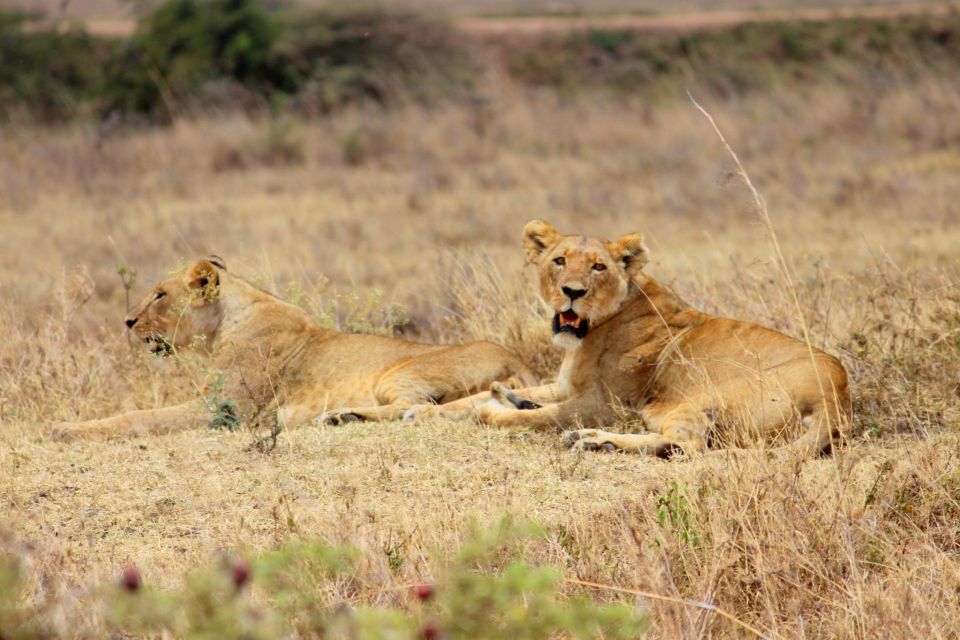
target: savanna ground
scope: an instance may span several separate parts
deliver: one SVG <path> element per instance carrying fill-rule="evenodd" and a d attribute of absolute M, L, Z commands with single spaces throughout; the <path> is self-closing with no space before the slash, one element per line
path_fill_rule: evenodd
<path fill-rule="evenodd" d="M 765 200 L 790 271 L 787 279 L 750 196 L 709 124 L 680 90 L 630 97 L 600 91 L 569 94 L 520 86 L 494 68 L 485 79 L 492 99 L 465 105 L 355 107 L 315 120 L 260 119 L 213 113 L 107 136 L 93 123 L 48 127 L 6 125 L 0 143 L 0 327 L 0 490 L 2 545 L 24 563 L 26 603 L 39 608 L 57 636 L 98 637 L 106 633 L 100 589 L 133 562 L 147 583 L 175 589 L 189 570 L 229 553 L 253 554 L 302 538 L 349 544 L 362 553 L 352 575 L 303 586 L 324 603 L 415 607 L 407 585 L 434 580 L 441 562 L 457 550 L 472 519 L 488 523 L 506 512 L 539 523 L 547 534 L 522 545 L 530 561 L 561 567 L 566 577 L 713 604 L 774 638 L 953 638 L 960 623 L 960 480 L 958 257 L 960 253 L 960 89 L 955 76 L 924 71 L 899 79 L 859 76 L 773 83 L 763 90 L 697 93 L 741 158 Z M 122 321 L 126 307 L 179 264 L 211 252 L 225 257 L 228 267 L 310 310 L 326 325 L 445 342 L 487 337 L 518 351 L 544 378 L 554 372 L 560 355 L 550 346 L 548 324 L 523 266 L 518 232 L 533 217 L 545 217 L 561 229 L 607 236 L 642 230 L 653 253 L 647 271 L 705 311 L 751 320 L 799 337 L 805 324 L 815 345 L 841 357 L 851 375 L 856 414 L 852 440 L 831 456 L 785 467 L 758 455 L 668 461 L 564 451 L 556 434 L 489 430 L 468 422 L 381 423 L 282 431 L 272 452 L 250 448 L 255 434 L 209 430 L 103 442 L 56 443 L 46 437 L 51 424 L 178 402 L 196 394 L 196 364 L 153 360 L 128 342 Z M 703 608 L 569 584 L 565 592 L 636 602 L 650 611 L 653 637 L 743 637 L 744 629 Z"/>

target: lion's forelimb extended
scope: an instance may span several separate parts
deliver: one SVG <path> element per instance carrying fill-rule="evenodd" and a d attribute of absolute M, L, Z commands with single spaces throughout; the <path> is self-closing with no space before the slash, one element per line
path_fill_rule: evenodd
<path fill-rule="evenodd" d="M 64 422 L 55 427 L 53 433 L 54 437 L 61 440 L 110 437 L 134 434 L 145 434 L 168 433 L 202 426 L 210 422 L 210 413 L 202 400 L 198 399 L 178 405 L 154 409 L 132 411 L 108 418 L 81 422 Z"/>

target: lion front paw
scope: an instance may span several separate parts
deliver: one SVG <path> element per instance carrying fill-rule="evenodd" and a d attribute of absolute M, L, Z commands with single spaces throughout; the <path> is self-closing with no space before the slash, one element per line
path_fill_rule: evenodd
<path fill-rule="evenodd" d="M 580 429 L 582 430 L 567 431 L 562 434 L 562 441 L 565 446 L 574 450 L 593 451 L 616 451 L 620 449 L 617 446 L 608 440 L 605 432 L 593 429 Z"/>
<path fill-rule="evenodd" d="M 88 422 L 61 422 L 55 425 L 50 432 L 50 438 L 55 441 L 66 442 L 87 438 L 101 437 L 109 433 L 96 421 L 90 421 Z"/>
<path fill-rule="evenodd" d="M 75 429 L 73 423 L 65 422 L 60 422 L 53 427 L 50 432 L 50 438 L 55 441 L 67 442 L 75 438 Z"/>
<path fill-rule="evenodd" d="M 522 410 L 532 410 L 541 408 L 541 405 L 521 397 L 514 393 L 510 388 L 503 384 L 498 382 L 492 382 L 490 389 L 491 398 L 506 406 L 512 406 L 517 409 Z"/>

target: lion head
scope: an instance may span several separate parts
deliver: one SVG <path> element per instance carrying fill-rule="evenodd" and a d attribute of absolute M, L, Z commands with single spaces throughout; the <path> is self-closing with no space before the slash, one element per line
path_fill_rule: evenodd
<path fill-rule="evenodd" d="M 210 343 L 215 335 L 222 317 L 222 306 L 220 302 L 220 273 L 227 270 L 222 260 L 215 255 L 194 264 L 168 279 L 157 284 L 149 295 L 129 312 L 124 324 L 155 354 L 165 355 L 176 349 Z"/>
<path fill-rule="evenodd" d="M 540 295 L 554 312 L 553 325 L 555 340 L 558 344 L 569 343 L 569 335 L 576 339 L 575 345 L 586 336 L 591 326 L 600 323 L 618 311 L 627 297 L 629 283 L 648 261 L 648 252 L 639 233 L 628 234 L 613 242 L 582 236 L 564 236 L 543 220 L 532 220 L 523 229 L 523 240 L 528 261 L 539 268 Z"/>

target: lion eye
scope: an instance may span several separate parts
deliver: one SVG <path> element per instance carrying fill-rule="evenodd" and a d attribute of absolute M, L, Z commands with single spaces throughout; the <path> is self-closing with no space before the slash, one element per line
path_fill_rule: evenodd
<path fill-rule="evenodd" d="M 565 258 L 561 256 L 556 258 L 552 261 L 557 265 L 560 266 L 565 266 L 566 262 Z"/>
<path fill-rule="evenodd" d="M 592 267 L 593 270 L 599 272 L 605 271 L 607 268 L 605 264 L 601 263 L 595 263 Z"/>
<path fill-rule="evenodd" d="M 159 300 L 166 296 L 166 292 L 164 291 L 158 291 L 155 297 L 155 300 Z"/>

